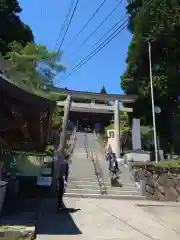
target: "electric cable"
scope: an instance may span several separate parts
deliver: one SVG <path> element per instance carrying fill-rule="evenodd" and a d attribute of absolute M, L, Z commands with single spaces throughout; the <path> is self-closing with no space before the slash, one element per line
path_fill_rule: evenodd
<path fill-rule="evenodd" d="M 84 46 L 84 45 L 97 31 L 106 21 L 116 10 L 124 0 L 121 0 L 115 7 L 114 9 L 113 7 L 113 9 L 105 18 L 98 26 L 94 29 L 82 43 L 80 46 L 80 48 Z"/>
<path fill-rule="evenodd" d="M 126 15 L 124 16 L 119 20 L 118 21 L 118 22 L 111 27 L 98 41 L 91 47 L 93 48 L 94 47 L 105 37 L 115 28 L 117 27 L 119 23 L 123 21 L 127 16 Z"/>
<path fill-rule="evenodd" d="M 78 4 L 80 0 L 77 0 L 74 8 L 71 16 L 67 27 L 63 37 L 60 44 L 58 48 L 58 51 L 60 49 L 63 43 L 68 31 L 72 21 L 77 8 Z"/>
<path fill-rule="evenodd" d="M 123 26 L 127 21 L 126 21 L 114 32 L 110 36 L 109 35 L 110 39 L 107 39 L 102 43 L 94 50 L 84 59 L 78 64 L 76 66 L 74 69 L 71 70 L 75 71 L 76 69 L 77 68 L 78 68 L 82 66 L 86 63 L 101 50 L 109 43 L 118 35 L 119 35 L 120 32 L 122 32 L 127 25 Z M 120 31 L 118 31 L 121 26 L 123 28 L 121 29 L 120 30 Z"/>
<path fill-rule="evenodd" d="M 95 49 L 82 60 L 73 68 L 67 76 L 63 77 L 59 80 L 56 83 L 56 84 L 68 77 L 72 75 L 76 70 L 80 68 L 84 65 L 93 57 L 106 46 L 116 37 L 124 30 L 127 26 L 128 19 L 126 19 L 110 36 L 106 39 Z"/>
<path fill-rule="evenodd" d="M 78 6 L 80 0 L 77 0 L 72 13 L 66 29 L 63 37 L 62 38 L 62 39 L 59 46 L 57 50 L 58 51 L 60 50 L 66 36 L 72 22 L 73 18 Z M 55 61 L 59 61 L 60 56 L 53 59 L 54 63 Z M 52 69 L 50 66 L 49 73 L 51 73 Z M 71 11 L 72 7 L 70 4 L 70 6 L 69 10 L 70 9 Z M 74 3 L 74 0 L 72 0 L 71 5 L 72 4 Z"/>
<path fill-rule="evenodd" d="M 82 28 L 76 35 L 72 41 L 70 43 L 67 48 L 68 49 L 76 40 L 83 31 L 88 25 L 91 21 L 96 15 L 102 7 L 103 7 L 107 0 L 104 0 L 92 15 L 86 23 Z"/>
<path fill-rule="evenodd" d="M 71 2 L 67 13 L 62 26 L 60 32 L 59 32 L 57 40 L 55 46 L 55 51 L 57 47 L 60 39 L 61 39 L 62 34 L 68 21 L 70 14 L 72 10 L 72 8 L 74 4 L 75 0 L 71 0 Z"/>

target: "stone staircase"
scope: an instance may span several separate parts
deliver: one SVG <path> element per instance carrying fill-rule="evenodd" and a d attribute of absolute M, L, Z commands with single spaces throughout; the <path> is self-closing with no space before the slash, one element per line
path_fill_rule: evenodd
<path fill-rule="evenodd" d="M 121 171 L 120 176 L 120 180 L 121 186 L 115 187 L 111 187 L 108 168 L 108 164 L 106 160 L 102 156 L 103 156 L 102 152 L 98 152 L 100 148 L 98 148 L 98 144 L 97 140 L 93 134 L 87 134 L 87 136 L 81 133 L 77 133 L 77 139 L 75 144 L 75 148 L 72 157 L 71 155 L 72 160 L 72 164 L 70 167 L 70 173 L 68 183 L 68 188 L 65 194 L 66 197 L 81 198 L 109 199 L 126 199 L 141 200 L 145 198 L 140 195 L 139 191 L 131 180 L 128 171 L 128 169 L 124 167 L 120 167 Z M 85 138 L 87 138 L 88 145 L 88 149 L 96 151 L 95 155 L 96 155 L 96 161 L 98 161 L 99 170 L 101 171 L 101 176 L 97 177 L 97 171 L 95 171 L 95 165 L 92 160 L 91 157 L 87 156 L 87 152 L 84 146 L 85 144 Z M 97 156 L 101 156 L 99 160 Z"/>
<path fill-rule="evenodd" d="M 127 182 L 123 184 L 123 182 L 121 187 L 111 187 L 110 180 L 106 182 L 103 182 L 102 187 L 101 185 L 98 181 L 97 179 L 93 179 L 87 178 L 76 179 L 70 178 L 69 180 L 67 193 L 64 195 L 67 197 L 81 198 L 110 199 L 127 199 L 138 200 L 142 200 L 145 198 L 141 196 L 140 195 L 139 191 L 136 187 L 133 182 Z"/>

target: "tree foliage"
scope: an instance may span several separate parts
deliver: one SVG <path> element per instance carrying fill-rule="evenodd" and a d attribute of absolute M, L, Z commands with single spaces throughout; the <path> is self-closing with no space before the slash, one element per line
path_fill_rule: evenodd
<path fill-rule="evenodd" d="M 102 94 L 107 94 L 107 92 L 104 85 L 103 86 L 100 92 Z"/>
<path fill-rule="evenodd" d="M 131 133 L 130 134 L 130 129 L 129 118 L 127 112 L 123 112 L 121 111 L 119 112 L 120 118 L 120 131 L 124 132 L 130 135 Z M 105 128 L 107 130 L 114 129 L 114 124 L 111 124 Z"/>
<path fill-rule="evenodd" d="M 25 46 L 17 42 L 11 42 L 8 47 L 11 51 L 6 54 L 6 58 L 10 61 L 12 66 L 12 70 L 16 71 L 21 73 L 22 79 L 24 83 L 32 86 L 36 88 L 42 88 L 52 86 L 54 77 L 61 71 L 65 71 L 65 67 L 61 64 L 60 63 L 55 61 L 56 58 L 60 59 L 62 53 L 60 51 L 50 52 L 48 50 L 46 46 L 41 45 L 37 45 L 33 43 L 29 43 Z"/>
<path fill-rule="evenodd" d="M 30 28 L 20 20 L 19 14 L 21 13 L 22 9 L 21 9 L 17 0 L 1 0 L 0 3 L 0 52 L 4 55 L 7 53 L 8 49 L 8 44 L 14 41 L 20 42 L 24 47 L 28 42 L 33 42 L 34 40 L 33 34 Z"/>
<path fill-rule="evenodd" d="M 42 88 L 49 87 L 53 85 L 53 81 L 55 77 L 60 71 L 64 71 L 65 68 L 59 61 L 62 54 L 60 51 L 49 52 L 46 46 L 40 45 L 35 45 L 33 34 L 30 28 L 21 21 L 19 15 L 22 10 L 17 0 L 1 0 L 0 3 L 0 52 L 5 58 L 9 60 L 10 66 L 8 70 L 9 76 L 14 81 L 20 83 L 24 83 L 37 89 Z"/>
<path fill-rule="evenodd" d="M 158 132 L 167 143 L 172 140 L 172 132 L 170 126 L 172 126 L 173 116 L 179 112 L 178 104 L 178 100 L 180 85 L 180 74 L 179 70 L 180 60 L 180 2 L 177 0 L 128 0 L 127 11 L 129 15 L 129 23 L 128 28 L 133 35 L 132 40 L 129 46 L 127 60 L 127 70 L 121 78 L 121 86 L 126 94 L 137 94 L 139 98 L 134 107 L 134 115 L 142 118 L 146 124 L 152 124 L 149 71 L 148 41 L 151 43 L 152 66 L 153 78 L 153 84 L 155 99 L 155 105 L 159 106 L 162 111 L 157 117 L 157 126 Z M 132 78 L 134 82 L 127 81 L 126 78 Z M 162 123 L 168 124 L 168 128 Z"/>
<path fill-rule="evenodd" d="M 104 100 L 95 100 L 95 103 L 100 104 L 108 104 L 108 101 Z M 107 94 L 107 92 L 104 85 L 103 86 L 100 91 L 100 94 Z"/>

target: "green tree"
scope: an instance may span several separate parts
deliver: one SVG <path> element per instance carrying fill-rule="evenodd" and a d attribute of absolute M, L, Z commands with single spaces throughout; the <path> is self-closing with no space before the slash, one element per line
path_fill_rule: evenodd
<path fill-rule="evenodd" d="M 108 101 L 102 100 L 96 100 L 95 103 L 100 104 L 108 104 Z M 107 92 L 104 85 L 103 86 L 100 91 L 101 94 L 107 94 Z"/>
<path fill-rule="evenodd" d="M 34 40 L 33 34 L 30 28 L 21 21 L 19 15 L 21 13 L 22 9 L 21 9 L 17 0 L 1 0 L 0 3 L 0 52 L 4 55 L 7 53 L 8 49 L 8 44 L 14 41 L 20 42 L 24 47 L 28 42 L 33 42 Z"/>
<path fill-rule="evenodd" d="M 173 116 L 177 114 L 179 111 L 177 99 L 179 95 L 180 82 L 179 65 L 180 39 L 180 3 L 176 0 L 166 1 L 168 0 L 149 0 L 145 1 L 141 0 L 128 0 L 127 11 L 130 17 L 128 29 L 132 32 L 133 36 L 131 43 L 129 46 L 127 61 L 127 70 L 121 78 L 121 85 L 126 94 L 137 94 L 139 98 L 134 107 L 134 111 L 133 115 L 136 116 L 141 117 L 145 124 L 152 124 L 149 71 L 148 41 L 151 41 L 152 53 L 153 89 L 154 87 L 155 103 L 156 105 L 161 107 L 161 113 L 156 117 L 158 134 L 161 136 L 165 144 L 172 140 L 172 126 Z M 126 80 L 127 78 L 133 78 L 133 83 Z"/>
<path fill-rule="evenodd" d="M 107 92 L 104 85 L 103 86 L 100 92 L 102 94 L 107 94 Z"/>
<path fill-rule="evenodd" d="M 9 44 L 9 46 L 10 52 L 7 53 L 6 58 L 11 62 L 12 66 L 12 70 L 15 71 L 19 72 L 23 75 L 22 80 L 27 84 L 32 86 L 36 88 L 42 88 L 52 86 L 54 78 L 60 71 L 64 71 L 65 67 L 60 63 L 55 61 L 55 59 L 60 59 L 62 53 L 60 51 L 50 52 L 48 50 L 46 46 L 33 44 L 34 43 L 28 43 L 24 48 L 22 44 L 15 42 L 13 42 Z"/>

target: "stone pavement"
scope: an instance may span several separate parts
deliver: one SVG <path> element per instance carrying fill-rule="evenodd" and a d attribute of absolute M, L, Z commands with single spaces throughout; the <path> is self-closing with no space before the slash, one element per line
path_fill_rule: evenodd
<path fill-rule="evenodd" d="M 69 211 L 57 214 L 53 213 L 53 205 L 51 204 L 44 209 L 43 215 L 38 219 L 37 230 L 37 239 L 42 240 L 62 240 L 67 239 L 82 240 L 132 240 L 136 239 L 141 240 L 170 240 L 168 239 L 176 240 L 180 240 L 180 222 L 179 220 L 180 204 L 176 203 L 145 201 L 127 200 L 83 199 L 65 198 L 65 204 Z"/>

